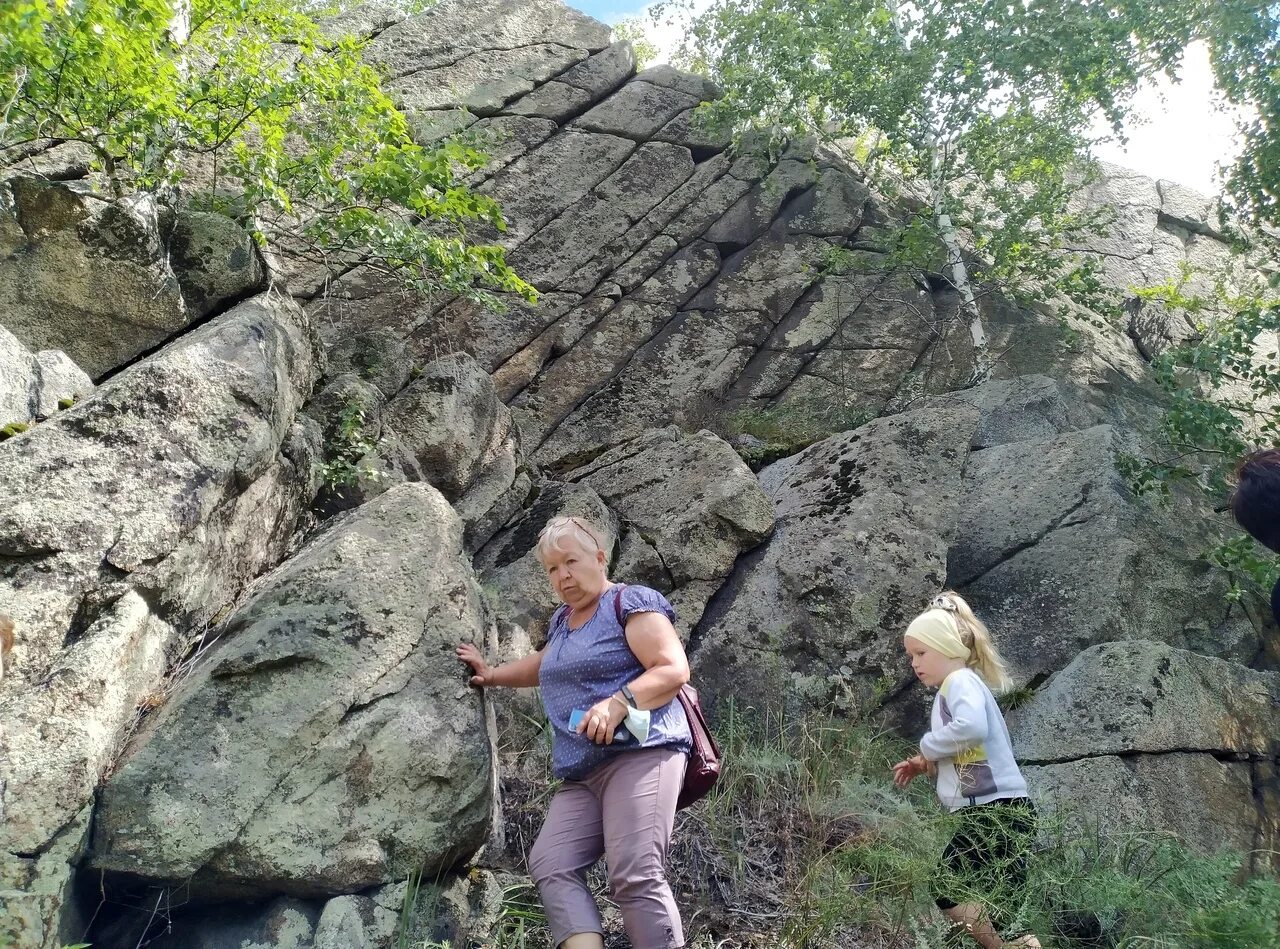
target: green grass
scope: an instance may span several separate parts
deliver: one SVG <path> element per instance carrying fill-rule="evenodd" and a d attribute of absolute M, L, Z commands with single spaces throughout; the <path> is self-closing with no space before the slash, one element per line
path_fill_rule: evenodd
<path fill-rule="evenodd" d="M 704 802 L 678 815 L 669 873 L 693 946 L 786 949 L 942 949 L 949 934 L 934 905 L 929 884 L 940 853 L 954 830 L 955 818 L 941 809 L 930 785 L 921 778 L 905 791 L 892 788 L 889 767 L 911 749 L 865 724 L 822 715 L 791 724 L 729 704 L 717 718 L 716 731 L 728 762 L 724 776 Z M 1188 852 L 1173 838 L 1149 832 L 1108 838 L 1070 815 L 1048 816 L 1041 807 L 1041 840 L 1023 905 L 1006 907 L 1014 927 L 1039 934 L 1045 946 L 1065 949 L 1104 946 L 1120 949 L 1280 949 L 1280 883 L 1275 876 L 1247 873 L 1245 855 L 1200 856 Z M 497 949 L 545 949 L 535 892 L 523 890 L 504 936 L 489 944 Z M 546 795 L 533 789 L 508 813 L 532 834 L 545 811 Z M 598 869 L 593 877 L 599 899 L 605 900 L 605 881 Z"/>
<path fill-rule="evenodd" d="M 704 806 L 683 818 L 676 846 L 682 853 L 698 852 L 701 873 L 680 868 L 698 900 L 765 913 L 781 947 L 873 945 L 943 946 L 945 931 L 928 886 L 939 854 L 953 831 L 955 818 L 939 808 L 929 783 L 919 779 L 905 792 L 892 788 L 888 767 L 910 750 L 868 726 L 821 716 L 786 728 L 770 718 L 741 714 L 731 707 L 719 719 L 729 772 Z M 1025 904 L 1007 908 L 1017 929 L 1039 933 L 1047 946 L 1157 947 L 1171 949 L 1280 949 L 1280 881 L 1274 875 L 1247 872 L 1247 855 L 1226 853 L 1211 857 L 1192 854 L 1171 837 L 1149 832 L 1109 838 L 1071 814 L 1048 815 L 1041 807 L 1041 850 L 1033 857 Z M 715 887 L 698 886 L 714 867 Z M 1097 941 L 1082 939 L 1092 929 Z"/>
<path fill-rule="evenodd" d="M 836 433 L 859 428 L 874 417 L 869 413 L 841 405 L 837 402 L 819 405 L 813 400 L 791 402 L 765 409 L 743 409 L 731 414 L 724 434 L 752 469 L 757 470 L 781 458 L 789 456 Z M 763 444 L 750 447 L 737 444 L 738 435 L 749 435 Z"/>

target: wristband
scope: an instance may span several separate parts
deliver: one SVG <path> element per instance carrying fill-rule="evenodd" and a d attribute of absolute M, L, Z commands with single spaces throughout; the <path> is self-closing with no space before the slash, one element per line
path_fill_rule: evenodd
<path fill-rule="evenodd" d="M 624 684 L 620 690 L 628 704 L 633 708 L 638 708 L 638 703 L 635 696 L 628 684 Z"/>

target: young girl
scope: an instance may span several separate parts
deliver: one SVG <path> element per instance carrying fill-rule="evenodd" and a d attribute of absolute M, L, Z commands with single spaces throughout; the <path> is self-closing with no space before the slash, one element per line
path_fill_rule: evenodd
<path fill-rule="evenodd" d="M 960 596 L 948 591 L 935 598 L 928 609 L 909 625 L 903 639 L 913 670 L 926 687 L 938 689 L 931 712 L 931 729 L 920 742 L 921 753 L 893 766 L 895 786 L 903 787 L 920 774 L 936 775 L 936 789 L 942 803 L 959 816 L 960 826 L 945 850 L 933 885 L 937 904 L 952 921 L 987 949 L 1010 946 L 1038 949 L 1040 942 L 1029 934 L 1006 944 L 986 912 L 1016 907 L 1027 875 L 1027 860 L 1035 833 L 1035 811 L 1027 795 L 1027 786 L 1014 759 L 1007 728 L 991 691 L 1007 689 L 1009 677 L 986 628 Z"/>

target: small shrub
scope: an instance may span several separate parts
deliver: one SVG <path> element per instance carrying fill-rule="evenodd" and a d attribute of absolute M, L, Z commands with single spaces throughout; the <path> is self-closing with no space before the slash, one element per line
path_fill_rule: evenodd
<path fill-rule="evenodd" d="M 382 473 L 366 463 L 360 462 L 377 448 L 365 431 L 366 420 L 364 408 L 357 403 L 348 403 L 340 415 L 336 430 L 326 446 L 326 459 L 318 466 L 323 483 L 332 491 L 355 484 L 362 478 L 375 481 L 381 479 Z"/>
<path fill-rule="evenodd" d="M 820 405 L 811 401 L 796 401 L 765 409 L 744 409 L 730 415 L 727 426 L 727 437 L 743 459 L 755 471 L 779 459 L 790 456 L 834 434 L 855 429 L 867 424 L 874 416 L 868 412 L 837 404 Z M 747 435 L 761 444 L 744 444 L 737 436 Z"/>

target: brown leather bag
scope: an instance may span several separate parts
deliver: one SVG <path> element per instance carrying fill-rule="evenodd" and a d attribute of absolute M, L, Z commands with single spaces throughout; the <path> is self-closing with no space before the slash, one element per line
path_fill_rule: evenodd
<path fill-rule="evenodd" d="M 677 696 L 683 706 L 689 726 L 692 742 L 683 785 L 677 801 L 677 810 L 684 809 L 704 797 L 712 788 L 720 775 L 722 767 L 721 751 L 708 726 L 700 704 L 697 690 L 687 684 L 682 686 Z M 619 584 L 614 603 L 615 616 L 620 626 L 625 630 L 621 599 L 625 584 Z"/>

